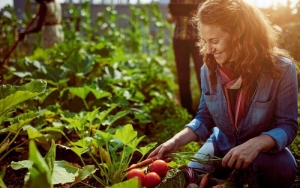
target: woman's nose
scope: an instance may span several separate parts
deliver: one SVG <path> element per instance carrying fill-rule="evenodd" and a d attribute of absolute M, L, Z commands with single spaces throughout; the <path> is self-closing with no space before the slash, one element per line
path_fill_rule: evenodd
<path fill-rule="evenodd" d="M 214 49 L 212 45 L 211 44 L 207 44 L 207 54 L 210 54 L 214 52 Z"/>

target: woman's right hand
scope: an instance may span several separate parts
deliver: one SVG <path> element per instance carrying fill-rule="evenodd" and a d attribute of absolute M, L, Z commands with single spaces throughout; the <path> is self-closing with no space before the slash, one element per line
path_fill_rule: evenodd
<path fill-rule="evenodd" d="M 159 159 L 163 159 L 165 155 L 176 152 L 178 149 L 178 148 L 198 139 L 198 137 L 194 132 L 194 131 L 189 128 L 186 128 L 184 129 L 178 133 L 173 137 L 164 143 L 159 146 L 149 154 L 147 158 L 153 157 L 156 156 L 158 160 Z"/>
<path fill-rule="evenodd" d="M 152 157 L 157 156 L 157 159 L 161 159 L 165 157 L 163 156 L 169 153 L 176 152 L 179 147 L 176 143 L 174 139 L 171 139 L 169 140 L 164 143 L 160 145 L 154 150 L 149 154 L 147 158 L 148 158 Z"/>

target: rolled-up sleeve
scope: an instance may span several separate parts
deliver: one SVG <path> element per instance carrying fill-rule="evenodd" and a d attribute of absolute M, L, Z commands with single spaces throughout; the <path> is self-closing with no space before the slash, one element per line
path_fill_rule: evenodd
<path fill-rule="evenodd" d="M 274 129 L 261 133 L 264 135 L 268 135 L 274 139 L 276 143 L 276 147 L 269 152 L 279 152 L 292 143 L 297 135 L 298 125 L 297 119 L 298 117 L 298 90 L 297 75 L 296 68 L 293 62 L 285 58 L 280 58 L 281 61 L 285 62 L 283 68 L 278 87 L 276 98 L 275 120 L 275 124 Z"/>
<path fill-rule="evenodd" d="M 195 118 L 189 123 L 184 127 L 186 127 L 190 128 L 192 130 L 198 135 L 199 141 L 204 141 L 209 137 L 212 132 L 213 127 L 215 127 L 215 124 L 211 115 L 207 107 L 204 95 L 207 91 L 209 86 L 208 76 L 208 72 L 207 67 L 206 69 L 204 64 L 201 69 L 201 86 L 202 92 L 199 105 L 197 114 Z"/>

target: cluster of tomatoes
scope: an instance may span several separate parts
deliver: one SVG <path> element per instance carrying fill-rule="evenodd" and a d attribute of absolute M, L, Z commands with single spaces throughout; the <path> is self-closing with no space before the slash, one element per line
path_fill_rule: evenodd
<path fill-rule="evenodd" d="M 151 164 L 150 164 L 148 172 L 146 172 L 138 168 L 135 168 L 129 171 L 127 175 L 127 179 L 136 178 L 139 180 L 140 184 L 146 188 L 153 188 L 157 186 L 161 183 L 162 177 L 163 177 L 167 174 L 168 170 L 168 166 L 166 162 L 163 160 L 156 160 Z"/>

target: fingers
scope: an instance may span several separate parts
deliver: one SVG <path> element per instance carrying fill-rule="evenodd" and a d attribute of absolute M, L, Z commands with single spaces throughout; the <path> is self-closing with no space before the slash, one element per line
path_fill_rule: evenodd
<path fill-rule="evenodd" d="M 242 164 L 241 169 L 244 169 L 248 167 L 252 162 L 253 161 L 244 161 L 243 166 Z"/>
<path fill-rule="evenodd" d="M 161 144 L 158 148 L 159 150 L 158 151 L 157 158 L 159 159 L 163 158 L 164 154 L 166 150 L 166 148 L 162 145 Z"/>
<path fill-rule="evenodd" d="M 234 155 L 233 152 L 234 151 L 230 151 L 223 157 L 222 162 L 222 166 L 226 168 L 237 169 L 235 170 L 243 169 L 247 168 L 251 162 L 251 160 L 247 158 L 244 158 L 238 155 Z"/>
<path fill-rule="evenodd" d="M 230 168 L 228 165 L 228 163 L 231 157 L 231 151 L 230 151 L 223 157 L 222 162 L 222 166 L 225 168 Z"/>
<path fill-rule="evenodd" d="M 163 144 L 162 144 L 159 146 L 153 151 L 149 154 L 147 158 L 148 158 L 152 157 L 157 156 L 157 159 L 161 159 L 165 157 L 164 156 L 166 153 L 167 152 L 169 151 L 169 145 L 165 143 Z"/>
<path fill-rule="evenodd" d="M 159 146 L 149 154 L 147 158 L 151 158 L 152 157 L 157 156 L 157 158 L 161 158 L 161 156 L 159 156 L 159 152 L 160 153 L 162 152 L 160 151 L 162 147 L 162 145 Z"/>

